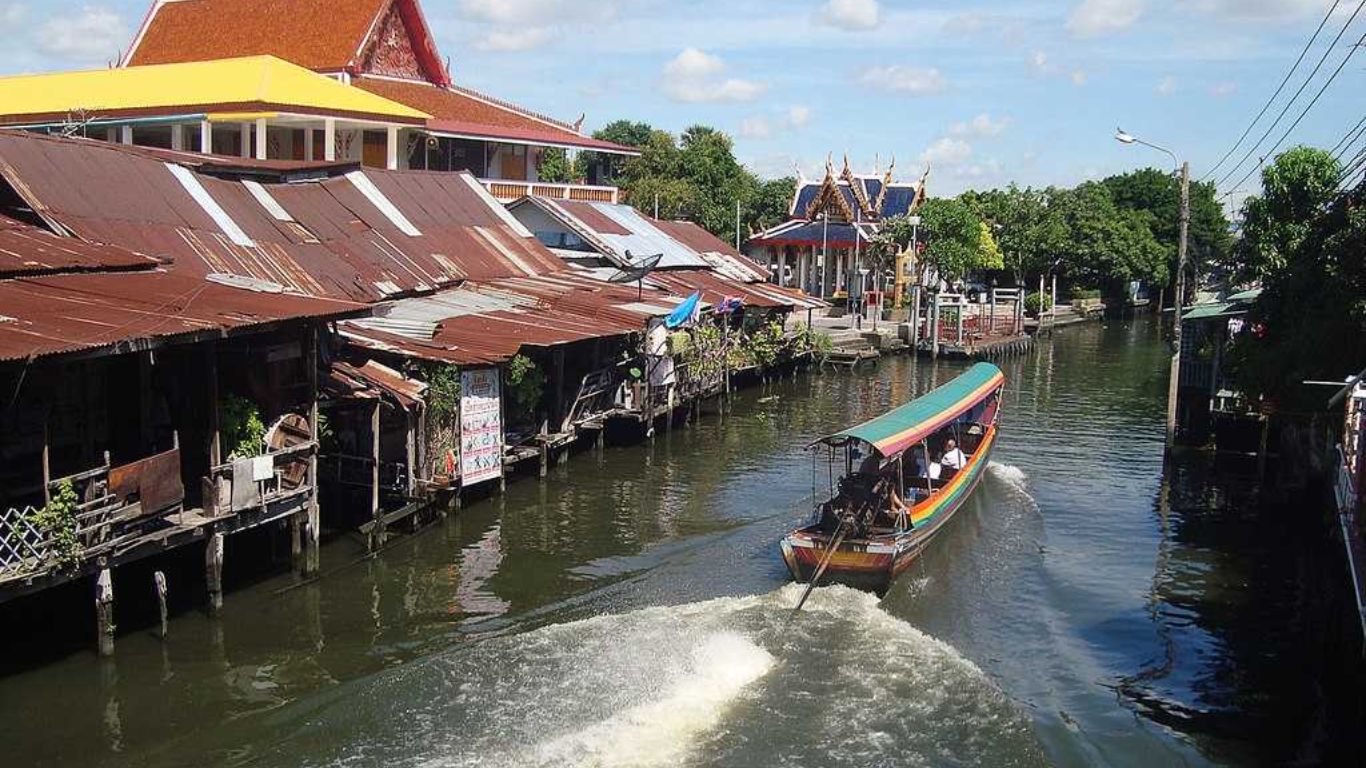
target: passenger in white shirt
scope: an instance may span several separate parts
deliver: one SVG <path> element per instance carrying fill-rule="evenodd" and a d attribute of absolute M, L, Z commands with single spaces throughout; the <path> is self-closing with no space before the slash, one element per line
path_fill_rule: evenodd
<path fill-rule="evenodd" d="M 945 451 L 941 461 L 944 466 L 950 468 L 957 470 L 961 470 L 967 463 L 967 456 L 958 448 L 956 442 L 952 439 L 948 439 L 945 445 Z"/>
<path fill-rule="evenodd" d="M 942 471 L 941 461 L 933 460 L 926 466 L 922 464 L 919 467 L 919 477 L 931 480 L 936 480 L 940 479 Z"/>

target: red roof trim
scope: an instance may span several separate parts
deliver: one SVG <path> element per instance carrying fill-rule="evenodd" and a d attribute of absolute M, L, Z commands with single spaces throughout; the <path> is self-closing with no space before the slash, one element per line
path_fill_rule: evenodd
<path fill-rule="evenodd" d="M 454 136 L 507 141 L 511 142 L 592 150 L 606 153 L 639 156 L 641 150 L 609 142 L 559 131 L 549 130 L 542 131 L 495 126 L 462 121 L 433 119 L 427 122 L 427 128 L 434 133 L 450 134 Z"/>

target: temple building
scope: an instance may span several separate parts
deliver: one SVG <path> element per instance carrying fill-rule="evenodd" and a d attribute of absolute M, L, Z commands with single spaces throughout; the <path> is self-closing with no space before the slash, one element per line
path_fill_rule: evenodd
<path fill-rule="evenodd" d="M 822 297 L 836 297 L 883 289 L 885 275 L 871 275 L 865 257 L 884 220 L 896 216 L 913 214 L 924 200 L 926 177 L 917 182 L 897 182 L 893 176 L 893 167 L 880 174 L 856 174 L 845 159 L 843 170 L 837 174 L 832 163 L 827 163 L 825 178 L 819 181 L 799 179 L 790 210 L 790 220 L 751 237 L 745 251 L 759 263 L 768 265 L 772 281 L 781 286 L 801 288 L 809 294 Z M 892 279 L 885 281 L 900 287 L 906 270 L 899 258 Z"/>
<path fill-rule="evenodd" d="M 560 121 L 454 84 L 417 0 L 155 0 L 117 69 L 0 78 L 0 126 L 77 134 L 137 145 L 238 156 L 260 160 L 320 160 L 357 163 L 376 168 L 470 171 L 499 199 L 510 201 L 529 193 L 558 198 L 617 202 L 614 187 L 541 183 L 538 171 L 546 148 L 633 156 L 636 150 L 583 135 L 580 125 Z"/>

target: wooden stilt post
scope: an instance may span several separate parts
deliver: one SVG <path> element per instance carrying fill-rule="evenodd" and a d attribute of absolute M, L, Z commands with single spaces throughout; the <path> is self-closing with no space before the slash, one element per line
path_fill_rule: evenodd
<path fill-rule="evenodd" d="M 206 358 L 205 371 L 207 389 L 209 425 L 208 434 L 208 449 L 209 463 L 211 467 L 216 467 L 222 464 L 222 453 L 220 435 L 219 400 L 219 380 L 217 366 L 217 347 L 213 344 L 208 344 L 206 350 Z"/>
<path fill-rule="evenodd" d="M 225 554 L 225 535 L 220 531 L 214 531 L 208 538 L 206 544 L 205 564 L 208 595 L 208 602 L 210 615 L 216 615 L 221 612 L 223 604 L 223 596 L 222 577 Z"/>
<path fill-rule="evenodd" d="M 44 415 L 43 434 L 43 444 L 41 457 L 43 488 L 43 493 L 45 505 L 51 502 L 51 471 L 50 408 L 48 408 Z"/>
<path fill-rule="evenodd" d="M 371 440 L 371 485 L 370 512 L 374 527 L 372 532 L 373 550 L 382 547 L 386 539 L 386 534 L 380 500 L 380 439 L 382 402 L 376 398 L 372 409 L 370 422 Z"/>
<path fill-rule="evenodd" d="M 539 478 L 544 479 L 547 477 L 550 458 L 550 452 L 549 443 L 544 439 L 546 436 L 543 430 L 540 448 L 539 467 Z"/>
<path fill-rule="evenodd" d="M 114 650 L 114 594 L 111 570 L 102 562 L 95 581 L 95 607 L 96 613 L 98 654 L 103 657 L 113 656 Z"/>
<path fill-rule="evenodd" d="M 159 615 L 159 637 L 164 640 L 168 637 L 168 619 L 167 596 L 168 591 L 166 578 L 164 572 L 157 570 L 153 575 L 154 593 L 158 603 Z"/>
<path fill-rule="evenodd" d="M 320 530 L 321 526 L 318 493 L 318 451 L 316 447 L 309 455 L 308 472 L 309 494 L 307 508 L 307 522 L 305 528 L 303 571 L 305 575 L 314 575 L 319 569 Z M 319 338 L 317 325 L 309 325 L 305 331 L 306 350 L 305 361 L 307 373 L 309 400 L 309 422 L 310 434 L 315 442 L 319 439 L 318 374 L 318 352 Z"/>
<path fill-rule="evenodd" d="M 932 296 L 931 325 L 930 329 L 931 339 L 931 348 L 932 358 L 938 358 L 940 350 L 940 335 L 939 331 L 940 317 L 940 297 L 937 291 Z"/>
<path fill-rule="evenodd" d="M 1050 335 L 1056 323 L 1057 301 L 1057 275 L 1053 273 L 1051 281 L 1051 295 L 1049 313 L 1050 323 L 1049 321 Z"/>

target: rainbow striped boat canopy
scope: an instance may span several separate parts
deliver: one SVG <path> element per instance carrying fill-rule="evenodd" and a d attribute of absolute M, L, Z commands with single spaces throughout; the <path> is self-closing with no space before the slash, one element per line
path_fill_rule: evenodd
<path fill-rule="evenodd" d="M 957 378 L 908 403 L 873 420 L 822 439 L 817 444 L 840 446 L 856 441 L 868 444 L 885 459 L 891 459 L 968 412 L 999 391 L 1004 385 L 1004 375 L 999 368 L 989 363 L 978 363 Z"/>

